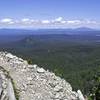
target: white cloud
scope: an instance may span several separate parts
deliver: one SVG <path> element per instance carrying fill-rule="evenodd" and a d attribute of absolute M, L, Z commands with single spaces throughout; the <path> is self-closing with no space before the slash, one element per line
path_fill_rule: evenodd
<path fill-rule="evenodd" d="M 25 22 L 27 22 L 31 20 L 29 18 L 25 18 L 20 21 Z"/>
<path fill-rule="evenodd" d="M 97 24 L 99 23 L 94 20 L 90 20 L 86 19 L 85 18 L 84 23 L 91 24 Z"/>
<path fill-rule="evenodd" d="M 18 22 L 21 24 L 31 24 L 35 21 L 32 19 L 26 18 L 22 18 L 24 19 L 20 19 L 22 20 Z"/>
<path fill-rule="evenodd" d="M 63 19 L 62 17 L 60 17 L 53 19 L 48 19 L 50 20 L 46 19 L 47 20 L 43 19 L 45 20 L 34 19 L 30 18 L 32 19 L 28 18 L 18 19 L 14 19 L 8 18 L 0 19 L 0 26 L 5 26 L 3 25 L 8 26 L 12 26 L 10 25 L 15 26 L 20 26 L 25 27 L 23 26 L 28 27 L 34 27 L 32 26 L 37 27 L 41 26 L 42 28 L 42 26 L 49 27 L 66 27 L 73 26 L 71 27 L 76 26 L 83 26 L 81 25 L 86 26 L 84 25 L 89 26 L 94 26 L 98 25 L 99 27 L 100 23 L 100 22 L 98 22 L 94 20 L 83 19 L 83 20 L 76 19 L 74 20 Z"/>
<path fill-rule="evenodd" d="M 13 19 L 7 18 L 3 19 L 2 20 L 1 18 L 0 23 L 5 24 L 14 24 L 14 23 Z"/>
<path fill-rule="evenodd" d="M 63 24 L 65 24 L 67 22 L 64 20 L 60 22 Z"/>
<path fill-rule="evenodd" d="M 75 25 L 80 24 L 82 25 L 83 23 L 84 25 L 87 24 L 98 24 L 100 23 L 93 20 L 89 20 L 85 19 L 83 20 L 67 20 L 66 23 L 69 24 L 75 24 L 73 25 L 77 24 Z"/>
<path fill-rule="evenodd" d="M 69 20 L 68 19 L 67 24 L 82 24 L 84 22 L 80 20 Z"/>
<path fill-rule="evenodd" d="M 59 17 L 55 19 L 55 21 L 60 22 L 64 19 L 61 17 Z"/>
<path fill-rule="evenodd" d="M 50 21 L 52 22 L 50 23 L 55 24 L 60 24 L 58 25 L 62 24 L 66 24 L 66 20 L 63 19 L 63 17 L 59 17 Z"/>
<path fill-rule="evenodd" d="M 5 23 L 6 22 L 11 22 L 12 20 L 13 19 L 4 18 L 6 19 L 3 19 L 0 21 Z"/>
<path fill-rule="evenodd" d="M 44 23 L 45 25 L 46 21 L 43 21 L 43 24 L 42 21 L 41 20 L 37 20 L 26 18 L 22 18 L 24 19 L 19 20 L 19 24 L 26 25 L 32 25 L 30 26 L 35 25 L 37 25 L 42 23 L 43 25 Z"/>
<path fill-rule="evenodd" d="M 41 20 L 42 24 L 48 24 L 52 23 L 48 20 L 42 20 L 42 22 Z"/>

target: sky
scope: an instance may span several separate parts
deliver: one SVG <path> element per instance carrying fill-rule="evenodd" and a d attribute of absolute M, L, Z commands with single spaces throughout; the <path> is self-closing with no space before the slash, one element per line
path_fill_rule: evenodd
<path fill-rule="evenodd" d="M 69 28 L 84 27 L 88 27 L 93 28 L 100 29 L 100 8 L 100 0 L 0 0 L 0 28 L 32 28 L 30 29 L 39 28 Z"/>

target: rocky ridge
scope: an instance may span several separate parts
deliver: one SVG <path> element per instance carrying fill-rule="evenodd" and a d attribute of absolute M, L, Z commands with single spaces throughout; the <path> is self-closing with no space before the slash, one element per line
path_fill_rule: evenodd
<path fill-rule="evenodd" d="M 54 74 L 54 73 L 47 71 L 35 64 L 34 65 L 30 65 L 24 60 L 15 56 L 10 53 L 4 52 L 0 52 L 0 87 L 0 100 L 85 100 L 80 90 L 76 91 L 78 92 L 72 91 L 71 85 L 63 79 L 62 79 Z"/>

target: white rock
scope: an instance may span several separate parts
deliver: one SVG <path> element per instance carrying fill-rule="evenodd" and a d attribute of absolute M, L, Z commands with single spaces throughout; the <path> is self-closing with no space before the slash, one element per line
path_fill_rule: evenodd
<path fill-rule="evenodd" d="M 37 68 L 37 72 L 40 73 L 44 73 L 46 71 L 42 68 Z"/>
<path fill-rule="evenodd" d="M 10 53 L 6 54 L 6 57 L 13 59 L 15 57 L 11 54 Z"/>
<path fill-rule="evenodd" d="M 85 100 L 80 90 L 79 90 L 76 92 L 72 91 L 72 88 L 70 84 L 63 79 L 60 79 L 62 78 L 56 76 L 54 73 L 47 71 L 44 70 L 46 69 L 41 68 L 35 64 L 34 65 L 30 65 L 22 59 L 17 57 L 18 56 L 13 56 L 12 54 L 3 52 L 0 52 L 0 66 L 2 66 L 5 70 L 9 71 L 9 75 L 12 77 L 13 81 L 15 84 L 16 89 L 18 90 L 19 94 L 20 95 L 19 100 Z M 0 73 L 1 80 L 0 91 L 4 90 L 7 94 L 3 95 L 8 97 L 9 92 L 10 94 L 13 92 L 10 92 L 6 91 L 6 89 L 9 85 L 8 86 L 8 81 L 5 79 L 10 77 L 4 77 L 2 71 Z M 10 86 L 8 90 L 12 91 Z M 9 100 L 9 98 L 7 99 Z"/>
<path fill-rule="evenodd" d="M 55 85 L 54 91 L 58 92 L 62 91 L 62 87 L 58 85 L 56 87 Z"/>
<path fill-rule="evenodd" d="M 3 60 L 2 56 L 0 59 L 1 60 Z"/>
<path fill-rule="evenodd" d="M 27 67 L 24 65 L 23 68 L 24 69 Z"/>
<path fill-rule="evenodd" d="M 18 58 L 19 61 L 23 62 L 23 59 L 22 58 Z"/>
<path fill-rule="evenodd" d="M 20 61 L 13 61 L 13 63 L 18 64 L 22 64 L 22 62 Z"/>
<path fill-rule="evenodd" d="M 60 94 L 58 92 L 55 96 L 55 99 L 60 99 Z"/>
<path fill-rule="evenodd" d="M 0 87 L 0 96 L 3 90 L 2 87 Z"/>
<path fill-rule="evenodd" d="M 1 74 L 1 78 L 4 80 L 6 78 L 4 74 Z"/>
<path fill-rule="evenodd" d="M 33 68 L 37 68 L 37 65 L 35 64 L 34 63 Z"/>
<path fill-rule="evenodd" d="M 22 72 L 26 72 L 28 70 L 25 69 L 21 69 Z"/>
<path fill-rule="evenodd" d="M 25 90 L 27 89 L 27 85 L 24 83 L 23 82 L 23 86 Z"/>
<path fill-rule="evenodd" d="M 16 100 L 14 92 L 13 86 L 11 82 L 11 80 L 9 80 L 8 85 L 8 90 L 9 100 Z"/>
<path fill-rule="evenodd" d="M 28 82 L 29 81 L 32 81 L 33 78 L 31 77 L 27 77 Z"/>
<path fill-rule="evenodd" d="M 29 68 L 35 68 L 36 70 L 37 66 L 36 64 L 32 65 L 28 65 Z"/>
<path fill-rule="evenodd" d="M 79 90 L 77 91 L 79 100 L 85 100 L 85 99 L 81 91 Z"/>

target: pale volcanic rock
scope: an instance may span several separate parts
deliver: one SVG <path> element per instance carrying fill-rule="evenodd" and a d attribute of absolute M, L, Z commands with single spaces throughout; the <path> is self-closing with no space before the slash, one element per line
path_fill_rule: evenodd
<path fill-rule="evenodd" d="M 0 66 L 8 72 L 9 72 L 9 76 L 13 79 L 14 85 L 15 88 L 18 94 L 18 96 L 19 100 L 85 100 L 81 92 L 81 91 L 78 90 L 78 92 L 72 91 L 72 88 L 70 84 L 63 79 L 62 79 L 54 74 L 54 73 L 44 70 L 46 69 L 41 68 L 37 65 L 36 64 L 32 65 L 30 65 L 24 60 L 18 57 L 13 55 L 10 53 L 4 52 L 0 52 Z M 3 99 L 0 100 L 16 100 L 15 97 L 13 87 L 13 85 L 10 78 L 5 76 L 4 72 L 1 69 L 0 72 L 0 98 L 2 97 Z M 4 90 L 4 93 L 5 94 L 1 95 L 3 90 Z M 7 97 L 7 99 L 6 99 L 3 97 Z M 9 92 L 7 90 L 8 88 Z"/>

